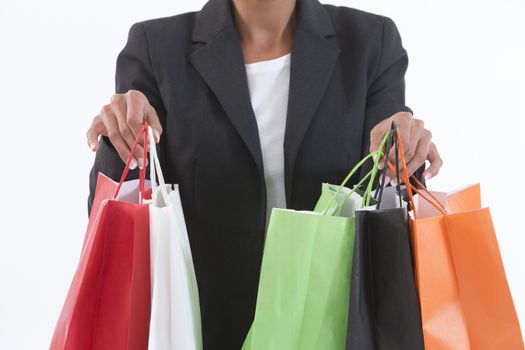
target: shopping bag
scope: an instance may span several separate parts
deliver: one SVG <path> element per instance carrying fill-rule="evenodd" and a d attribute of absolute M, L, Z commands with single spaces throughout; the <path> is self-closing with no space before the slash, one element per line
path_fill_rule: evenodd
<path fill-rule="evenodd" d="M 149 209 L 150 221 L 150 240 L 151 280 L 152 293 L 149 341 L 149 350 L 171 350 L 176 349 L 193 350 L 202 349 L 201 321 L 200 314 L 198 289 L 187 231 L 184 218 L 178 185 L 165 184 L 155 147 L 150 145 L 150 174 L 152 194 L 152 202 Z M 149 138 L 153 139 L 152 128 L 148 127 Z M 157 185 L 156 176 L 160 181 Z"/>
<path fill-rule="evenodd" d="M 386 349 L 391 350 L 400 349 L 423 349 L 423 338 L 418 299 L 415 286 L 408 226 L 407 208 L 402 198 L 400 185 L 385 188 L 386 171 L 383 171 L 382 180 L 377 191 L 377 205 L 356 211 L 356 236 L 352 276 L 346 349 Z M 391 137 L 386 153 L 390 155 L 390 147 L 394 148 L 397 160 L 399 150 L 396 125 L 392 122 Z M 399 171 L 397 167 L 395 173 L 399 182 Z"/>
<path fill-rule="evenodd" d="M 440 201 L 445 210 L 439 211 L 429 205 L 419 194 L 414 197 L 417 216 L 411 220 L 411 227 L 417 282 L 421 305 L 422 318 L 426 349 L 523 349 L 523 342 L 519 325 L 506 277 L 489 208 L 482 208 L 480 201 L 480 185 L 476 184 L 448 194 L 430 191 L 435 198 L 441 197 Z"/>
<path fill-rule="evenodd" d="M 519 324 L 506 278 L 498 246 L 496 235 L 489 208 L 481 208 L 480 187 L 477 183 L 450 193 L 430 192 L 422 186 L 419 190 L 412 186 L 407 187 L 413 210 L 410 214 L 410 226 L 417 287 L 420 302 L 425 349 L 481 350 L 486 349 L 523 349 L 524 346 Z M 407 167 L 402 156 L 402 166 Z"/>
<path fill-rule="evenodd" d="M 149 231 L 149 219 L 148 204 L 143 203 L 145 188 L 145 168 L 141 171 L 139 180 L 124 181 L 129 170 L 131 156 L 126 165 L 125 170 L 119 184 L 99 172 L 95 198 L 79 262 L 53 335 L 50 348 L 54 350 L 113 349 L 147 349 L 150 309 Z M 147 145 L 147 136 L 143 128 L 137 137 L 131 155 L 143 133 Z"/>
<path fill-rule="evenodd" d="M 350 299 L 346 349 L 424 349 L 418 298 L 416 292 L 411 257 L 409 235 L 405 208 L 386 207 L 376 210 L 359 209 L 356 213 L 356 233 Z"/>
<path fill-rule="evenodd" d="M 274 208 L 271 214 L 264 248 L 254 320 L 242 348 L 246 350 L 271 349 L 310 349 L 339 350 L 344 348 L 350 287 L 350 277 L 353 249 L 355 220 L 353 216 L 335 216 L 346 202 L 360 204 L 360 200 L 349 200 L 356 192 L 350 191 L 340 203 L 326 203 L 324 212 L 308 211 L 301 211 Z M 340 188 L 344 186 L 354 173 L 368 158 L 379 154 L 378 150 L 365 158 L 350 172 Z M 326 185 L 321 188 L 326 191 Z"/>
<path fill-rule="evenodd" d="M 413 273 L 407 216 L 406 203 L 402 200 L 401 187 L 385 187 L 385 170 L 382 174 L 382 182 L 378 182 L 378 188 L 371 193 L 370 186 L 365 189 L 363 204 L 368 204 L 355 211 L 355 237 L 353 261 L 351 275 L 351 284 L 346 341 L 346 349 L 366 350 L 370 349 L 423 349 L 423 338 L 418 300 Z M 390 154 L 391 147 L 397 149 L 397 131 L 393 123 L 385 154 Z M 374 202 L 370 203 L 369 197 L 373 194 Z M 324 191 L 323 194 L 330 195 L 330 191 Z M 342 211 L 341 215 L 349 214 Z"/>

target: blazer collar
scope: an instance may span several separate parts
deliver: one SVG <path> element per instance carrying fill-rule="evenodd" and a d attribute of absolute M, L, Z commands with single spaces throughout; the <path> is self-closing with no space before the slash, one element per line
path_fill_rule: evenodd
<path fill-rule="evenodd" d="M 257 124 L 251 103 L 241 47 L 233 23 L 233 12 L 231 0 L 210 0 L 198 14 L 191 40 L 197 43 L 196 48 L 189 56 L 190 61 L 216 96 L 223 109 L 249 150 L 258 168 L 261 178 L 265 178 Z M 333 26 L 323 6 L 316 0 L 297 0 L 297 23 L 294 39 L 291 58 L 289 96 L 284 145 L 286 206 L 291 207 L 292 193 L 292 183 L 295 161 L 303 138 L 327 87 L 340 51 L 338 47 Z"/>

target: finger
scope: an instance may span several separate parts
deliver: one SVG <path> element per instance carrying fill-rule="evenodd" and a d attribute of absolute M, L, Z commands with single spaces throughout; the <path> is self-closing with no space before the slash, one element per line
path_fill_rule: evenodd
<path fill-rule="evenodd" d="M 431 132 L 425 129 L 417 145 L 414 157 L 407 164 L 407 168 L 408 176 L 410 176 L 425 163 L 429 153 L 432 137 Z"/>
<path fill-rule="evenodd" d="M 411 114 L 407 112 L 399 112 L 394 115 L 392 120 L 396 123 L 397 133 L 402 142 L 403 149 L 406 155 L 406 150 L 410 148 L 410 138 L 413 118 Z M 395 149 L 393 148 L 389 155 L 389 161 L 393 164 L 395 164 Z"/>
<path fill-rule="evenodd" d="M 163 130 L 160 120 L 153 106 L 149 105 L 145 108 L 145 115 L 144 120 L 148 122 L 148 124 L 152 127 L 155 140 L 154 140 L 156 144 L 160 141 L 160 135 L 162 134 Z"/>
<path fill-rule="evenodd" d="M 408 142 L 407 148 L 404 148 L 404 154 L 405 160 L 407 164 L 412 160 L 416 153 L 419 142 L 425 130 L 423 121 L 419 119 L 413 119 L 411 125 L 411 129 L 410 138 Z M 405 144 L 402 145 L 405 146 Z"/>
<path fill-rule="evenodd" d="M 391 140 L 392 144 L 390 150 L 387 157 L 386 157 L 391 165 L 394 167 L 396 166 L 396 151 L 395 142 Z M 383 170 L 384 166 L 385 157 L 383 157 L 380 162 L 379 164 L 379 168 Z M 398 156 L 398 164 L 399 168 L 401 166 L 400 159 Z"/>
<path fill-rule="evenodd" d="M 145 120 L 146 108 L 149 104 L 148 100 L 142 92 L 137 90 L 130 90 L 125 94 L 126 100 L 126 122 L 128 127 L 132 132 L 135 138 L 139 134 Z M 142 169 L 144 162 L 147 164 L 147 160 L 148 159 L 144 160 L 143 149 L 143 140 L 142 137 L 137 146 L 135 154 L 134 154 L 138 161 L 139 168 Z"/>
<path fill-rule="evenodd" d="M 412 130 L 412 124 L 413 118 L 411 114 L 407 112 L 400 112 L 395 115 L 394 120 L 396 124 L 397 128 L 397 132 L 403 143 L 403 147 L 405 150 L 409 147 L 408 143 L 410 142 L 410 137 Z"/>
<path fill-rule="evenodd" d="M 370 144 L 369 151 L 370 153 L 378 151 L 381 142 L 382 136 L 380 136 L 385 134 L 382 131 L 382 126 L 378 124 L 372 130 L 370 134 Z"/>
<path fill-rule="evenodd" d="M 143 125 L 145 113 L 145 108 L 147 104 L 147 100 L 143 93 L 139 91 L 135 90 L 130 90 L 125 94 L 126 114 L 126 122 L 134 135 L 138 135 Z"/>
<path fill-rule="evenodd" d="M 386 171 L 386 179 L 385 183 L 388 185 L 390 181 L 397 178 L 396 173 L 393 171 L 396 169 L 395 160 L 395 148 L 393 143 L 392 146 L 387 156 L 382 158 L 382 159 L 379 165 L 379 169 Z M 388 167 L 387 165 L 385 170 L 385 159 L 388 159 Z M 399 161 L 398 159 L 399 163 L 400 164 L 400 159 Z M 393 159 L 393 161 L 390 160 Z M 400 170 L 400 165 L 399 167 Z"/>
<path fill-rule="evenodd" d="M 117 121 L 120 134 L 123 139 L 126 143 L 130 151 L 133 148 L 137 135 L 132 131 L 127 123 L 127 111 L 126 98 L 122 95 L 113 95 L 111 102 L 112 111 L 115 115 Z M 135 148 L 133 155 L 136 160 L 137 160 L 139 168 L 143 169 L 142 168 L 144 160 L 142 141 L 143 140 L 139 140 L 139 142 Z"/>
<path fill-rule="evenodd" d="M 401 182 L 402 182 L 401 177 L 403 173 L 401 166 L 401 161 L 402 160 L 398 159 L 398 165 L 396 168 L 395 157 L 395 150 L 391 149 L 389 153 L 389 161 L 389 165 L 387 169 L 387 175 L 385 176 L 391 180 L 391 184 L 395 186 L 397 183 L 397 179 L 398 177 L 396 173 L 396 170 L 400 171 L 399 172 Z"/>
<path fill-rule="evenodd" d="M 378 151 L 382 140 L 384 136 L 390 129 L 393 118 L 390 117 L 377 124 L 372 130 L 370 134 L 370 146 L 369 151 L 372 152 Z M 388 149 L 386 144 L 381 151 L 382 155 L 379 161 L 379 169 L 383 169 L 385 164 L 385 159 L 387 158 L 385 154 L 382 154 Z"/>
<path fill-rule="evenodd" d="M 370 144 L 369 151 L 370 153 L 378 151 L 380 144 L 381 139 L 378 137 L 377 132 L 374 132 L 370 134 Z"/>
<path fill-rule="evenodd" d="M 436 176 L 439 172 L 443 164 L 443 161 L 437 149 L 436 145 L 432 142 L 430 146 L 428 155 L 427 159 L 429 160 L 430 164 L 429 168 L 424 171 L 423 176 L 426 181 L 427 181 Z"/>
<path fill-rule="evenodd" d="M 123 139 L 119 129 L 118 123 L 115 115 L 111 109 L 108 105 L 103 107 L 100 116 L 105 126 L 107 132 L 107 136 L 122 160 L 126 163 L 130 155 L 130 149 L 124 139 Z M 138 165 L 137 161 L 135 157 L 133 157 L 130 164 L 130 169 L 134 169 Z"/>
<path fill-rule="evenodd" d="M 92 151 L 96 152 L 99 147 L 99 135 L 107 136 L 107 131 L 106 133 L 105 127 L 99 115 L 96 115 L 93 119 L 89 128 L 86 134 L 87 141 L 88 145 Z"/>

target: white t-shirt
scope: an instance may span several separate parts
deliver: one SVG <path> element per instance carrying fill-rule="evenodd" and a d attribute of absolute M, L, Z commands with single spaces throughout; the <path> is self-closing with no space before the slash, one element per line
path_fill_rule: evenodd
<path fill-rule="evenodd" d="M 284 153 L 283 148 L 288 101 L 290 73 L 290 65 L 291 53 L 274 59 L 245 64 L 252 106 L 256 117 L 261 145 L 267 196 L 266 228 L 267 228 L 272 208 L 286 208 L 284 177 Z"/>

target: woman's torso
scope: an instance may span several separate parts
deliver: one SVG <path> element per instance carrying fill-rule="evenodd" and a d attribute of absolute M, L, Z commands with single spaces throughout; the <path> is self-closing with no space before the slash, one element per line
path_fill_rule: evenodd
<path fill-rule="evenodd" d="M 264 240 L 266 217 L 266 193 L 262 155 L 256 119 L 252 108 L 242 53 L 232 25 L 230 3 L 226 0 L 211 0 L 201 11 L 141 22 L 143 34 L 130 38 L 117 63 L 117 93 L 136 88 L 144 92 L 159 113 L 164 131 L 158 148 L 167 182 L 180 184 L 181 196 L 199 285 L 205 349 L 239 349 L 253 319 Z M 347 8 L 321 4 L 314 0 L 299 0 L 298 5 L 298 22 L 291 55 L 289 92 L 283 148 L 285 197 L 287 206 L 296 210 L 312 209 L 320 193 L 322 182 L 339 183 L 367 150 L 368 133 L 373 119 L 385 116 L 367 115 L 367 95 L 380 66 L 383 44 L 384 17 Z M 139 64 L 128 53 L 144 50 L 144 61 Z M 393 101 L 402 105 L 404 101 Z"/>

